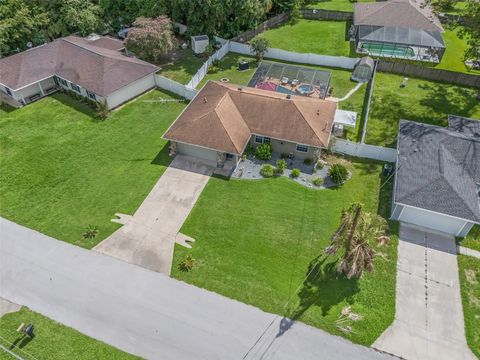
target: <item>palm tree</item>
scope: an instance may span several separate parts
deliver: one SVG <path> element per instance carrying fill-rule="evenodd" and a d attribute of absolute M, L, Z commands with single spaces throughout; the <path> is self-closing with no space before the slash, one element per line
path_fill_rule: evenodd
<path fill-rule="evenodd" d="M 333 235 L 331 245 L 325 249 L 325 253 L 329 255 L 336 255 L 342 248 L 344 252 L 338 266 L 338 271 L 344 273 L 349 279 L 361 277 L 364 271 L 372 271 L 375 252 L 371 245 L 373 241 L 381 245 L 387 243 L 389 239 L 386 235 L 386 231 L 388 227 L 387 221 L 379 215 L 363 212 L 363 206 L 359 203 L 353 203 L 348 210 L 343 210 L 339 227 Z"/>

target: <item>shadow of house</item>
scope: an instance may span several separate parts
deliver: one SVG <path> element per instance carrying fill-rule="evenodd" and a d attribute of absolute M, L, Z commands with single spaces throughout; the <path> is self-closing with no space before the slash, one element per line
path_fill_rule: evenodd
<path fill-rule="evenodd" d="M 169 147 L 170 143 L 166 142 L 165 144 L 151 162 L 152 165 L 158 165 L 168 167 L 173 159 L 173 157 L 169 156 L 169 151 L 170 153 Z"/>

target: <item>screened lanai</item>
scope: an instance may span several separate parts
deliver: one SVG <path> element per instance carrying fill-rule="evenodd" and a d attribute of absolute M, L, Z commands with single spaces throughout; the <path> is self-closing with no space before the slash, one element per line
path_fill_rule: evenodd
<path fill-rule="evenodd" d="M 445 51 L 445 45 L 440 32 L 413 28 L 393 27 L 366 25 L 362 25 L 358 27 L 356 35 L 356 48 L 358 53 L 366 54 L 373 56 L 399 58 L 411 60 L 416 60 L 439 63 Z"/>

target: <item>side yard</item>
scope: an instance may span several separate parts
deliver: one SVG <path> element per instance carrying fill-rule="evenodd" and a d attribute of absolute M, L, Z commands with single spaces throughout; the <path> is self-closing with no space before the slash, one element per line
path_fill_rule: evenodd
<path fill-rule="evenodd" d="M 73 329 L 58 323 L 26 308 L 22 307 L 20 311 L 3 315 L 0 319 L 0 344 L 25 359 L 48 359 L 52 360 L 69 359 L 88 360 L 93 359 L 132 360 L 140 358 L 121 351 L 106 344 L 88 337 Z M 34 323 L 34 338 L 23 337 L 15 331 L 22 322 L 26 324 Z M 14 359 L 1 350 L 0 351 L 0 358 L 5 359 Z M 17 347 L 12 347 L 13 343 Z"/>
<path fill-rule="evenodd" d="M 284 177 L 261 180 L 227 180 L 216 177 L 211 178 L 181 231 L 196 240 L 191 250 L 176 245 L 172 273 L 173 277 L 258 307 L 266 311 L 291 317 L 362 344 L 369 345 L 393 322 L 395 302 L 395 279 L 396 249 L 398 238 L 396 224 L 391 224 L 391 241 L 389 245 L 377 248 L 379 255 L 376 259 L 374 272 L 366 275 L 361 280 L 349 280 L 339 274 L 335 268 L 337 260 L 323 256 L 323 249 L 330 243 L 330 237 L 339 224 L 341 211 L 355 200 L 364 203 L 366 210 L 388 216 L 392 184 L 382 185 L 385 179 L 380 175 L 383 164 L 354 160 L 348 165 L 354 176 L 341 188 L 322 190 L 308 189 Z M 197 260 L 191 272 L 181 272 L 177 265 L 190 253 Z M 353 312 L 362 316 L 362 321 L 345 321 L 340 312 L 350 306 Z"/>
<path fill-rule="evenodd" d="M 459 255 L 458 258 L 459 272 L 463 307 L 465 322 L 465 326 L 467 342 L 469 346 L 476 356 L 480 358 L 480 326 L 477 325 L 480 323 L 480 259 L 463 255 Z"/>
<path fill-rule="evenodd" d="M 0 110 L 0 147 L 2 155 L 0 161 L 0 212 L 1 216 L 59 239 L 90 249 L 120 226 L 110 221 L 116 212 L 131 214 L 138 207 L 170 162 L 166 142 L 161 139 L 163 133 L 185 106 L 185 102 L 161 102 L 160 99 L 174 100 L 178 98 L 164 92 L 154 90 L 113 112 L 106 121 L 97 121 L 90 109 L 62 94 L 51 96 L 18 110 L 6 109 Z M 85 240 L 82 235 L 89 225 L 98 226 L 99 234 L 95 239 Z"/>
<path fill-rule="evenodd" d="M 398 128 L 399 119 L 404 119 L 446 127 L 448 114 L 453 114 L 476 118 L 480 118 L 480 103 L 476 98 L 478 93 L 477 89 L 463 87 L 413 78 L 409 79 L 405 87 L 400 87 L 404 78 L 403 76 L 377 72 L 367 127 L 366 143 L 380 146 L 395 147 Z"/>
<path fill-rule="evenodd" d="M 474 226 L 467 236 L 462 240 L 461 245 L 466 247 L 469 248 L 480 251 L 480 225 L 474 225 Z"/>

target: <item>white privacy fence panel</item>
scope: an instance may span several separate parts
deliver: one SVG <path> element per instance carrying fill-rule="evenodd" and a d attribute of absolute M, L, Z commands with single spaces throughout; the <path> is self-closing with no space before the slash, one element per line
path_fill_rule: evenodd
<path fill-rule="evenodd" d="M 353 69 L 355 65 L 359 60 L 358 58 L 352 58 L 340 56 L 334 56 L 304 53 L 297 53 L 275 48 L 269 48 L 264 57 L 275 59 L 291 62 L 315 65 L 331 67 L 338 67 L 348 69 Z M 236 42 L 230 41 L 230 51 L 240 53 L 246 55 L 254 55 L 248 45 Z"/>
<path fill-rule="evenodd" d="M 197 91 L 177 82 L 160 75 L 156 74 L 155 77 L 155 82 L 158 87 L 176 94 L 187 99 L 191 100 L 197 93 Z"/>
<path fill-rule="evenodd" d="M 208 72 L 208 67 L 216 60 L 221 60 L 224 56 L 228 54 L 229 50 L 229 44 L 227 40 L 220 49 L 219 49 L 211 56 L 208 59 L 201 67 L 186 86 L 190 88 L 195 89 L 198 85 L 203 79 Z M 220 39 L 222 38 L 217 38 Z"/>
<path fill-rule="evenodd" d="M 396 162 L 397 150 L 395 149 L 382 147 L 359 143 L 356 143 L 340 139 L 335 139 L 334 152 L 345 154 L 357 157 L 368 158 L 382 161 L 391 162 Z"/>

